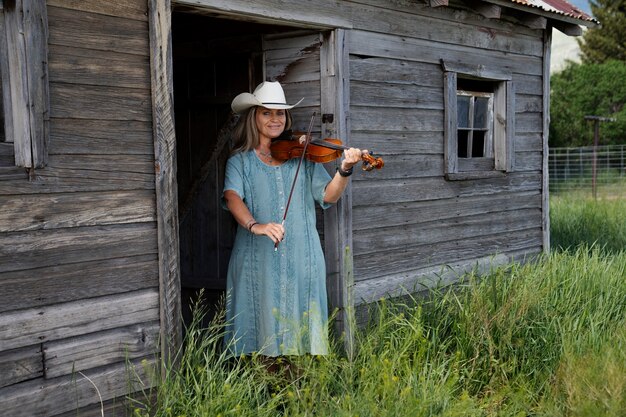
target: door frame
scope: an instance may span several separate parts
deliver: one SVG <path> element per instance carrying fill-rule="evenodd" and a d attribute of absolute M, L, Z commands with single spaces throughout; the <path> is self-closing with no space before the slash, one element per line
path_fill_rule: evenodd
<path fill-rule="evenodd" d="M 176 142 L 174 122 L 172 34 L 172 0 L 148 0 L 149 12 L 148 21 L 149 25 L 154 148 L 155 158 L 156 206 L 159 274 L 161 358 L 164 364 L 170 364 L 182 344 L 182 325 L 180 271 Z M 233 16 L 244 17 L 252 22 L 277 24 L 302 27 L 302 21 L 311 29 L 330 30 L 327 45 L 321 51 L 321 81 L 322 91 L 335 91 L 334 95 L 322 93 L 321 114 L 333 114 L 333 120 L 322 125 L 322 134 L 343 137 L 347 143 L 349 137 L 348 102 L 349 97 L 347 31 L 351 27 L 351 23 L 339 18 L 333 10 L 323 10 L 321 14 L 312 14 L 295 7 L 291 9 L 295 15 L 286 15 L 281 19 L 270 19 L 252 9 L 258 7 L 246 0 L 196 0 L 192 3 L 188 1 L 176 1 L 177 4 L 206 8 L 225 17 Z M 351 290 L 353 285 L 351 215 L 351 189 L 349 185 L 341 200 L 324 213 L 325 252 L 330 310 L 338 308 L 335 324 L 335 329 L 342 340 L 348 354 L 352 354 L 352 331 L 353 327 Z M 241 9 L 234 13 L 234 5 Z"/>

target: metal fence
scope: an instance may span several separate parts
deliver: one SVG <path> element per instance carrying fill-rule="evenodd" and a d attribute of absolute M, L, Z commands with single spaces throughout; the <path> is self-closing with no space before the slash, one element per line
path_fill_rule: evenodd
<path fill-rule="evenodd" d="M 607 145 L 596 147 L 592 146 L 575 148 L 549 148 L 549 184 L 551 193 L 556 193 L 576 191 L 585 191 L 596 197 L 597 195 L 604 196 L 626 197 L 626 145 Z"/>

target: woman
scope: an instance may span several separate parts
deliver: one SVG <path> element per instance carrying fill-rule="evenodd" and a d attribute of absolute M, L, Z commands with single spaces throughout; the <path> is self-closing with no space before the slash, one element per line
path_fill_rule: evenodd
<path fill-rule="evenodd" d="M 242 93 L 233 100 L 231 108 L 242 116 L 235 130 L 235 148 L 227 163 L 223 196 L 224 203 L 239 224 L 229 265 L 227 280 L 227 323 L 226 346 L 233 354 L 240 355 L 255 352 L 265 356 L 301 355 L 306 353 L 321 355 L 328 353 L 326 284 L 325 263 L 315 223 L 315 202 L 325 209 L 339 199 L 347 184 L 354 165 L 361 160 L 361 150 L 352 148 L 345 151 L 341 165 L 332 179 L 322 165 L 305 160 L 302 164 L 284 225 L 281 223 L 298 163 L 297 159 L 280 162 L 272 158 L 270 150 L 271 140 L 290 128 L 292 120 L 289 110 L 299 104 L 302 100 L 292 105 L 287 104 L 282 87 L 278 82 L 263 82 L 251 93 Z"/>

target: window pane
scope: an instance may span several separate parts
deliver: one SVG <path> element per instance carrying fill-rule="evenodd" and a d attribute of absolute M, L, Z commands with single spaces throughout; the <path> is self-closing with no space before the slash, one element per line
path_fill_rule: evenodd
<path fill-rule="evenodd" d="M 471 97 L 467 96 L 457 95 L 457 117 L 458 127 L 466 128 L 469 127 L 469 115 L 470 101 Z"/>
<path fill-rule="evenodd" d="M 474 131 L 473 134 L 472 152 L 471 157 L 484 157 L 484 147 L 485 131 Z"/>
<path fill-rule="evenodd" d="M 488 128 L 487 124 L 488 120 L 489 102 L 489 97 L 475 97 L 474 118 L 474 128 Z"/>
<path fill-rule="evenodd" d="M 469 131 L 465 130 L 460 130 L 459 128 L 458 133 L 458 155 L 456 155 L 460 158 L 465 158 L 467 157 L 468 143 L 468 137 Z"/>

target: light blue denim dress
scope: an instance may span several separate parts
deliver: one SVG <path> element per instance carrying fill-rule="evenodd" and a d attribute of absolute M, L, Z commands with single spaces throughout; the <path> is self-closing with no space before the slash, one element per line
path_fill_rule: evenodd
<path fill-rule="evenodd" d="M 302 164 L 285 223 L 285 236 L 275 252 L 273 242 L 266 236 L 255 236 L 243 227 L 238 227 L 227 275 L 227 320 L 225 347 L 237 356 L 254 352 L 269 356 L 310 354 L 319 355 L 328 354 L 326 274 L 325 263 L 316 224 L 315 202 L 324 208 L 331 206 L 323 202 L 325 189 L 331 178 L 322 165 L 305 160 Z M 261 161 L 254 151 L 234 154 L 227 162 L 224 189 L 234 191 L 241 197 L 258 223 L 281 222 L 299 159 L 288 160 L 279 166 L 270 166 Z"/>

